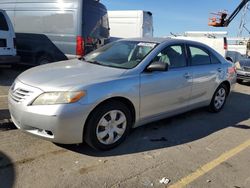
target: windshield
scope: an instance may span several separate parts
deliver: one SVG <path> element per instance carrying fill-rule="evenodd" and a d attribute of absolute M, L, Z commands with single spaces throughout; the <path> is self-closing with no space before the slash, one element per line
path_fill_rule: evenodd
<path fill-rule="evenodd" d="M 90 63 L 93 63 L 105 66 L 128 69 L 134 68 L 156 47 L 157 43 L 144 42 L 132 41 L 118 41 L 109 44 L 101 48 L 94 51 L 85 57 L 84 60 Z"/>

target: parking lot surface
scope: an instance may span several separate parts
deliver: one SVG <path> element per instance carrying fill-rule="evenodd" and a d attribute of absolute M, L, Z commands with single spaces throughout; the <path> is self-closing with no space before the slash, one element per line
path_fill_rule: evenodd
<path fill-rule="evenodd" d="M 15 77 L 25 69 L 9 69 L 0 69 L 0 187 L 77 187 L 183 187 L 202 187 L 221 188 L 225 187 L 236 188 L 250 188 L 250 83 L 237 84 L 230 96 L 224 109 L 218 114 L 209 113 L 206 108 L 196 110 L 134 129 L 124 143 L 118 147 L 108 152 L 99 152 L 91 149 L 86 144 L 76 145 L 58 145 L 39 139 L 16 130 L 10 120 L 7 103 L 7 92 Z M 165 183 L 159 183 L 163 178 L 168 179 Z"/>

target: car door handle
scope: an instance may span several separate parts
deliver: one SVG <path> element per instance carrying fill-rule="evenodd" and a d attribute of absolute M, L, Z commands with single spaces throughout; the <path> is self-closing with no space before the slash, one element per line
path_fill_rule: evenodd
<path fill-rule="evenodd" d="M 222 68 L 218 68 L 217 71 L 220 73 L 223 71 Z"/>
<path fill-rule="evenodd" d="M 190 73 L 185 73 L 184 76 L 187 80 L 188 79 L 192 77 Z"/>

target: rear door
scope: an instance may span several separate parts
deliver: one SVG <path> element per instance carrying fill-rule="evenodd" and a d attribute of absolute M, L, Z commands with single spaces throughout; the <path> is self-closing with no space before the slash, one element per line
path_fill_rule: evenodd
<path fill-rule="evenodd" d="M 214 92 L 215 88 L 216 88 L 218 83 L 217 83 L 223 75 L 224 74 L 222 65 L 218 59 L 211 53 L 206 49 L 200 46 L 194 45 L 188 45 L 190 59 L 191 69 L 192 67 L 193 79 L 192 94 L 191 96 L 190 105 L 193 105 L 201 103 L 210 101 Z"/>
<path fill-rule="evenodd" d="M 6 15 L 5 12 L 1 11 L 0 12 L 0 55 L 13 55 L 13 41 L 11 41 L 10 26 L 9 28 L 8 22 L 5 15 Z"/>

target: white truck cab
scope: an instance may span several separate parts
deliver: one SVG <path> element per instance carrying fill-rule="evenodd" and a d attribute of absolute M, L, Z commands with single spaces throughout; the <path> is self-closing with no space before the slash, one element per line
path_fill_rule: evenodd
<path fill-rule="evenodd" d="M 16 56 L 15 37 L 15 33 L 11 22 L 8 16 L 5 11 L 0 9 L 0 65 L 3 64 L 10 64 L 15 63 L 19 61 L 19 57 Z"/>

